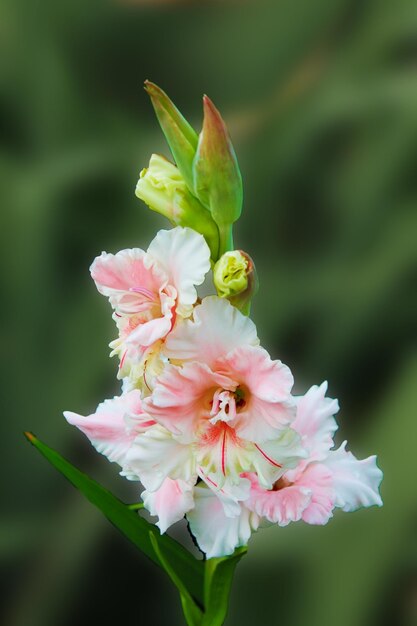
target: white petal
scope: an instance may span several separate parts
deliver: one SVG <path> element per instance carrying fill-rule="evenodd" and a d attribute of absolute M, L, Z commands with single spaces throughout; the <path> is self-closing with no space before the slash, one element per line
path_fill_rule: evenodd
<path fill-rule="evenodd" d="M 194 488 L 194 495 L 195 507 L 187 515 L 190 529 L 202 551 L 206 554 L 207 558 L 220 557 L 232 554 L 237 547 L 246 545 L 251 535 L 252 530 L 257 530 L 259 523 L 259 517 L 245 507 L 241 507 L 240 514 L 234 517 L 227 517 L 222 503 L 216 495 L 205 485 L 199 485 Z"/>
<path fill-rule="evenodd" d="M 325 462 L 328 468 L 332 471 L 333 477 L 333 486 L 336 493 L 336 499 L 335 506 L 342 508 L 345 511 L 353 511 L 361 507 L 366 507 L 374 505 L 382 506 L 382 500 L 379 493 L 379 487 L 383 476 L 382 471 L 376 466 L 376 456 L 371 456 L 363 460 L 359 460 L 350 452 L 345 449 L 347 443 L 346 441 L 336 450 L 330 452 Z"/>
<path fill-rule="evenodd" d="M 163 534 L 170 526 L 184 517 L 184 515 L 194 507 L 193 493 L 193 489 L 192 485 L 182 480 L 173 480 L 167 477 L 163 482 L 159 489 L 153 492 L 143 491 L 142 498 L 146 509 L 154 516 L 158 516 L 159 520 L 156 524 L 160 529 Z"/>
<path fill-rule="evenodd" d="M 309 451 L 310 460 L 322 460 L 333 445 L 333 436 L 338 427 L 334 417 L 339 409 L 338 401 L 325 396 L 327 389 L 327 382 L 323 382 L 321 386 L 312 386 L 305 395 L 294 398 L 297 405 L 297 410 L 296 417 L 291 426 L 301 435 L 304 447 Z"/>
<path fill-rule="evenodd" d="M 160 488 L 165 478 L 181 479 L 187 482 L 195 481 L 196 476 L 194 459 L 191 446 L 183 445 L 175 440 L 170 432 L 159 425 L 155 425 L 142 434 L 137 436 L 131 446 L 126 458 L 126 463 L 130 477 L 137 475 L 148 491 L 154 491 Z"/>
<path fill-rule="evenodd" d="M 94 447 L 111 461 L 123 465 L 128 450 L 137 434 L 141 429 L 143 424 L 148 424 L 150 419 L 142 410 L 141 406 L 140 391 L 134 390 L 121 396 L 105 401 L 98 406 L 96 412 L 88 416 L 82 416 L 66 410 L 64 415 L 68 423 L 77 427 L 87 436 Z M 131 418 L 134 423 L 134 427 L 128 426 L 126 420 L 127 416 Z"/>
<path fill-rule="evenodd" d="M 214 492 L 221 502 L 223 506 L 224 512 L 227 517 L 234 517 L 240 514 L 241 508 L 240 503 L 248 499 L 250 495 L 251 483 L 249 479 L 241 476 L 237 482 L 226 479 L 220 489 L 210 478 L 200 471 L 199 474 L 209 488 Z"/>
<path fill-rule="evenodd" d="M 192 321 L 188 320 L 179 323 L 169 335 L 166 342 L 166 349 L 168 357 L 175 359 L 203 362 L 210 366 L 214 365 L 215 361 L 240 346 L 249 345 L 255 346 L 259 344 L 255 325 L 250 319 L 241 313 L 227 301 L 216 296 L 210 296 L 203 299 L 202 304 L 195 307 Z"/>
<path fill-rule="evenodd" d="M 177 314 L 187 317 L 191 312 L 190 307 L 195 303 L 197 296 L 195 286 L 203 283 L 206 274 L 210 269 L 210 250 L 203 236 L 189 228 L 176 227 L 170 230 L 160 230 L 149 246 L 148 253 L 168 275 L 168 282 L 176 288 L 178 295 Z"/>
<path fill-rule="evenodd" d="M 276 439 L 271 441 L 265 442 L 260 445 L 254 444 L 255 449 L 253 455 L 253 466 L 258 476 L 259 482 L 261 486 L 267 489 L 271 489 L 274 482 L 288 470 L 296 467 L 300 460 L 306 458 L 306 452 L 301 445 L 301 440 L 298 434 L 292 428 L 286 428 L 281 431 Z"/>

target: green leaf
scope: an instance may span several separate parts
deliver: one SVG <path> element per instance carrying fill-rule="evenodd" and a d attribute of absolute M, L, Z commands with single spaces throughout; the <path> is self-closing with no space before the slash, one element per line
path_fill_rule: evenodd
<path fill-rule="evenodd" d="M 199 606 L 198 607 L 188 590 L 171 565 L 167 560 L 162 547 L 158 543 L 154 534 L 150 532 L 150 537 L 151 543 L 162 565 L 173 583 L 177 588 L 180 593 L 181 602 L 188 626 L 201 626 L 203 614 Z"/>
<path fill-rule="evenodd" d="M 103 487 L 76 468 L 55 451 L 43 443 L 31 433 L 25 433 L 26 437 L 53 466 L 59 471 L 91 502 L 105 515 L 112 524 L 153 561 L 167 571 L 171 578 L 175 577 L 177 581 L 181 581 L 184 592 L 199 605 L 203 606 L 203 593 L 204 563 L 196 559 L 176 541 L 166 535 L 161 536 L 157 527 L 151 524 L 141 517 Z M 163 563 L 158 555 L 163 553 Z M 158 552 L 154 549 L 158 545 Z"/>
<path fill-rule="evenodd" d="M 204 595 L 204 602 L 206 609 L 202 623 L 202 626 L 220 626 L 224 623 L 227 613 L 231 586 L 235 569 L 241 558 L 247 553 L 247 547 L 242 547 L 237 549 L 232 556 L 217 558 L 213 558 L 206 561 L 205 572 Z"/>

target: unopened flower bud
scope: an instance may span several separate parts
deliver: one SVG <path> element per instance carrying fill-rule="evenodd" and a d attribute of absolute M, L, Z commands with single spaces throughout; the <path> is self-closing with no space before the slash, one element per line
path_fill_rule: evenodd
<path fill-rule="evenodd" d="M 226 298 L 243 313 L 249 315 L 251 301 L 257 290 L 258 286 L 258 282 L 255 268 L 252 260 L 250 256 L 244 252 L 239 250 L 235 250 L 224 253 L 214 266 L 213 273 L 214 284 L 218 293 L 219 297 Z"/>
<path fill-rule="evenodd" d="M 219 243 L 218 229 L 210 214 L 190 192 L 178 168 L 162 156 L 153 154 L 150 160 L 149 167 L 142 170 L 135 191 L 136 196 L 145 202 L 149 208 L 167 217 L 174 226 L 187 226 L 198 232 L 204 236 L 210 248 L 213 260 L 217 258 Z"/>
<path fill-rule="evenodd" d="M 149 95 L 160 125 L 170 148 L 175 161 L 189 189 L 193 191 L 193 175 L 192 171 L 194 158 L 198 142 L 198 135 L 163 90 L 149 81 L 145 81 L 145 89 Z"/>
<path fill-rule="evenodd" d="M 236 156 L 225 124 L 219 112 L 210 99 L 205 95 L 203 99 L 204 109 L 204 120 L 193 165 L 194 181 L 194 193 L 209 211 L 219 228 L 220 236 L 220 254 L 232 249 L 232 225 L 239 217 L 241 213 L 243 197 L 242 180 Z"/>

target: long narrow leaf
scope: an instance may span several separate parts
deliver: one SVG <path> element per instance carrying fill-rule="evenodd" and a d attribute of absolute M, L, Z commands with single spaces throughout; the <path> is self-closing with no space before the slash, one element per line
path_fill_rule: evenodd
<path fill-rule="evenodd" d="M 178 579 L 182 581 L 188 592 L 202 607 L 203 603 L 204 564 L 196 559 L 176 541 L 166 535 L 161 536 L 158 529 L 141 517 L 103 487 L 76 468 L 55 451 L 43 443 L 31 433 L 24 433 L 27 438 L 49 462 L 69 480 L 91 502 L 108 518 L 111 523 L 154 562 L 165 569 L 164 565 L 160 561 L 150 538 L 151 534 L 164 555 L 164 560 L 169 563 L 169 567 Z"/>
<path fill-rule="evenodd" d="M 182 605 L 185 617 L 189 626 L 201 626 L 203 614 L 201 609 L 196 604 L 194 599 L 190 594 L 184 583 L 173 569 L 163 553 L 162 547 L 158 543 L 154 534 L 150 532 L 150 539 L 156 553 L 162 565 L 170 578 L 179 591 Z"/>

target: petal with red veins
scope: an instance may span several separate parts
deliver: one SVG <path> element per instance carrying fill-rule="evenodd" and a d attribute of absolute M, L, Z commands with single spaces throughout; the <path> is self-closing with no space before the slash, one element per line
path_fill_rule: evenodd
<path fill-rule="evenodd" d="M 217 371 L 227 374 L 238 382 L 244 404 L 240 409 L 233 423 L 239 436 L 250 441 L 261 442 L 275 438 L 279 430 L 286 426 L 295 418 L 295 406 L 292 400 L 291 393 L 293 378 L 289 368 L 279 361 L 273 361 L 265 350 L 259 347 L 245 346 L 236 349 L 223 358 L 218 360 L 214 366 Z"/>
<path fill-rule="evenodd" d="M 253 444 L 255 449 L 252 460 L 252 465 L 258 475 L 259 481 L 263 487 L 268 489 L 272 488 L 273 483 L 287 471 L 297 466 L 301 460 L 306 457 L 306 452 L 302 447 L 299 435 L 292 428 L 286 428 L 281 430 L 275 440 L 268 441 L 261 444 Z"/>
<path fill-rule="evenodd" d="M 210 417 L 211 402 L 215 390 L 219 387 L 232 388 L 236 387 L 236 383 L 227 377 L 211 371 L 207 365 L 200 363 L 187 363 L 180 367 L 168 364 L 154 386 L 153 394 L 144 400 L 144 406 L 151 416 L 173 433 L 181 436 L 184 442 L 192 442 L 196 437 L 195 427 L 201 419 Z"/>

